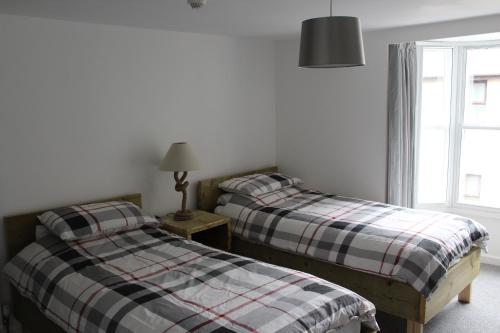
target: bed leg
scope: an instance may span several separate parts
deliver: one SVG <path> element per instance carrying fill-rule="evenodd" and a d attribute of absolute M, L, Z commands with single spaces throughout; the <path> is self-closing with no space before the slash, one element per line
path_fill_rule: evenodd
<path fill-rule="evenodd" d="M 468 286 L 461 291 L 458 295 L 458 301 L 461 303 L 470 303 L 471 299 L 471 284 L 468 285 Z"/>
<path fill-rule="evenodd" d="M 406 332 L 409 333 L 423 333 L 424 330 L 423 329 L 424 325 L 416 321 L 411 320 L 407 320 L 407 327 Z"/>

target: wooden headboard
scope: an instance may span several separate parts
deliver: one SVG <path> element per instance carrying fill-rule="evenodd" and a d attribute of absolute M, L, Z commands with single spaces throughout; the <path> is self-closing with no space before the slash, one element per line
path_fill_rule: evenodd
<path fill-rule="evenodd" d="M 213 212 L 217 205 L 217 201 L 219 196 L 224 192 L 217 187 L 222 182 L 229 179 L 257 173 L 262 173 L 277 172 L 279 167 L 275 166 L 266 168 L 244 172 L 236 174 L 223 176 L 209 179 L 203 180 L 198 183 L 197 196 L 197 208 L 203 210 Z"/>
<path fill-rule="evenodd" d="M 4 218 L 4 225 L 8 259 L 10 259 L 23 249 L 23 248 L 35 241 L 35 227 L 39 222 L 37 216 L 48 210 L 55 209 L 53 208 L 49 208 L 41 211 L 28 213 L 20 215 L 10 216 Z M 109 198 L 101 199 L 83 203 L 76 203 L 79 204 L 96 203 L 110 201 L 125 201 L 132 202 L 142 208 L 142 196 L 139 192 L 134 194 L 125 195 Z M 68 206 L 76 204 L 67 204 L 69 205 L 64 205 L 64 207 Z"/>

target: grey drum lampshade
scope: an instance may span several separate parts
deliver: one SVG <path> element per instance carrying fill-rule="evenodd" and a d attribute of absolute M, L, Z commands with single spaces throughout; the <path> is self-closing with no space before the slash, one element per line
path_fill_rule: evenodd
<path fill-rule="evenodd" d="M 303 21 L 301 35 L 299 63 L 299 67 L 312 68 L 325 68 L 344 67 L 361 66 L 365 64 L 363 41 L 360 21 L 357 17 L 343 16 L 329 16 L 310 19 Z"/>
<path fill-rule="evenodd" d="M 200 169 L 200 165 L 191 147 L 188 143 L 184 142 L 178 142 L 171 145 L 168 151 L 162 161 L 160 165 L 160 170 L 167 171 L 191 171 Z"/>

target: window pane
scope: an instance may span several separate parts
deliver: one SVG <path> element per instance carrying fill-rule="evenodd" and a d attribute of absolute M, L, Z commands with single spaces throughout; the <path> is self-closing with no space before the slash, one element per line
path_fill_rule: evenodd
<path fill-rule="evenodd" d="M 472 94 L 472 104 L 477 104 L 484 105 L 486 104 L 487 88 L 487 84 L 488 80 L 484 80 L 474 79 L 473 83 Z"/>
<path fill-rule="evenodd" d="M 500 208 L 500 155 L 497 148 L 500 147 L 500 130 L 464 129 L 462 136 L 462 145 L 460 175 L 459 202 L 463 203 Z"/>
<path fill-rule="evenodd" d="M 500 47 L 494 47 L 492 48 L 471 49 L 467 50 L 467 70 L 464 121 L 465 125 L 474 126 L 500 126 Z"/>
<path fill-rule="evenodd" d="M 421 133 L 418 174 L 418 203 L 438 203 L 446 201 L 447 184 L 448 154 L 448 138 L 449 134 L 447 129 L 442 128 L 440 129 L 423 129 Z"/>
<path fill-rule="evenodd" d="M 423 53 L 422 85 L 421 94 L 420 132 L 417 184 L 418 191 L 417 198 L 417 203 L 432 203 L 445 202 L 447 197 L 447 187 L 449 134 L 451 95 L 452 48 L 424 48 Z"/>

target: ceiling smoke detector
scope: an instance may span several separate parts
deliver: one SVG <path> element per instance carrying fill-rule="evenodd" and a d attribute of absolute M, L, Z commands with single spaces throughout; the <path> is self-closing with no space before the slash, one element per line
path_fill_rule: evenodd
<path fill-rule="evenodd" d="M 206 4 L 207 0 L 187 0 L 188 4 L 194 9 L 203 7 Z"/>

